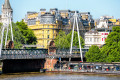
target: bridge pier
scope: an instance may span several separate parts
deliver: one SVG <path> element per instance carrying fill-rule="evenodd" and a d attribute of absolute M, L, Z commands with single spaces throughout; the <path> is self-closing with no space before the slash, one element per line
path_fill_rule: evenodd
<path fill-rule="evenodd" d="M 54 69 L 55 64 L 57 63 L 58 59 L 54 58 L 46 58 L 46 62 L 45 63 L 44 68 L 50 70 Z"/>

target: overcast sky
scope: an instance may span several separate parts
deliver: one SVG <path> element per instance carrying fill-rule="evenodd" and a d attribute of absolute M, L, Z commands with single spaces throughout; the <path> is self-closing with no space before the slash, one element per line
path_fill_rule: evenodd
<path fill-rule="evenodd" d="M 46 8 L 48 12 L 50 8 L 58 8 L 60 10 L 68 9 L 73 10 L 78 10 L 80 12 L 90 12 L 94 19 L 100 18 L 100 16 L 106 15 L 110 16 L 114 16 L 114 18 L 120 18 L 120 0 L 10 0 L 11 6 L 13 9 L 13 18 L 14 22 L 19 21 L 24 18 L 26 13 L 28 12 L 26 11 L 32 11 L 39 12 L 41 8 Z M 0 15 L 1 13 L 2 4 L 4 3 L 4 0 L 0 0 Z"/>

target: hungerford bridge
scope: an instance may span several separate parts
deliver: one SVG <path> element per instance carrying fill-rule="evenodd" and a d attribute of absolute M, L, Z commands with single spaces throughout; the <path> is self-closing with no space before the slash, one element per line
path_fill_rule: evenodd
<path fill-rule="evenodd" d="M 79 34 L 78 21 L 78 16 L 76 12 L 75 11 L 74 18 L 73 29 L 71 41 L 71 45 L 70 49 L 58 49 L 54 48 L 53 50 L 47 49 L 3 49 L 2 46 L 3 48 L 3 43 L 4 41 L 3 41 L 5 29 L 7 30 L 6 33 L 5 40 L 5 46 L 7 46 L 7 42 L 8 32 L 9 29 L 11 32 L 11 43 L 14 42 L 13 37 L 12 27 L 11 22 L 10 25 L 10 30 L 9 27 L 9 26 L 3 27 L 2 28 L 1 34 L 0 39 L 1 37 L 0 52 L 0 57 L 2 69 L 2 72 L 19 72 L 23 71 L 21 72 L 28 71 L 34 71 L 45 68 L 46 64 L 47 66 L 51 65 L 47 63 L 51 63 L 53 65 L 51 66 L 55 65 L 55 61 L 61 62 L 62 61 L 72 61 L 73 59 L 73 58 L 79 61 L 83 62 L 84 57 L 85 53 L 89 50 L 87 49 L 82 49 L 81 47 Z M 72 48 L 73 44 L 74 30 L 76 26 L 77 28 L 79 45 L 79 49 L 74 49 Z M 48 69 L 53 67 L 50 66 L 51 67 L 47 67 Z M 11 20 L 11 19 L 8 18 L 8 20 Z M 12 21 L 8 21 L 10 22 Z M 9 48 L 9 46 L 7 47 Z"/>

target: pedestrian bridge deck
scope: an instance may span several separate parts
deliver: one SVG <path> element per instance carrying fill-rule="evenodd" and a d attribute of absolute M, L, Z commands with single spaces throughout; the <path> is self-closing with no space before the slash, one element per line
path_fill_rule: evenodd
<path fill-rule="evenodd" d="M 33 59 L 48 58 L 60 58 L 58 57 L 65 58 L 76 57 L 80 57 L 80 54 L 79 49 L 73 49 L 72 54 L 70 54 L 70 50 L 68 49 L 60 49 L 62 50 L 58 49 L 57 49 L 55 53 L 49 52 L 48 53 L 48 49 L 2 49 L 1 55 L 1 59 L 3 60 L 10 59 Z M 87 49 L 82 49 L 83 55 L 84 57 L 85 52 L 89 50 Z"/>

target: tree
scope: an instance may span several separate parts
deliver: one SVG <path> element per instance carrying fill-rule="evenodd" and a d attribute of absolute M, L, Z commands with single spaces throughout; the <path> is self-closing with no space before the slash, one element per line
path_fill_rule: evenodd
<path fill-rule="evenodd" d="M 59 33 L 56 38 L 55 40 L 55 44 L 57 48 L 66 48 L 64 49 L 70 48 L 71 41 L 72 31 L 68 34 L 66 35 L 64 31 L 59 31 Z M 79 44 L 77 32 L 75 31 L 74 33 L 73 46 L 77 46 L 79 49 Z M 84 45 L 84 40 L 80 35 L 80 40 L 82 44 L 83 45 L 81 45 L 83 49 Z"/>
<path fill-rule="evenodd" d="M 101 53 L 104 53 L 106 59 L 105 62 L 120 62 L 120 26 L 117 26 L 113 27 L 113 32 L 110 33 L 107 38 L 105 42 L 106 44 L 102 47 L 101 51 L 103 52 Z"/>
<path fill-rule="evenodd" d="M 14 42 L 14 48 L 17 49 L 21 49 L 24 43 L 25 45 L 26 43 L 26 39 L 25 38 L 18 27 L 15 23 L 12 23 L 13 32 Z M 11 40 L 10 37 L 11 36 L 9 31 L 9 39 L 7 40 Z"/>
<path fill-rule="evenodd" d="M 61 49 L 62 48 L 69 48 L 69 44 L 67 40 L 67 36 L 64 31 L 60 30 L 58 35 L 55 40 L 55 43 L 56 47 Z"/>
<path fill-rule="evenodd" d="M 12 27 L 13 29 L 12 30 L 13 30 L 14 46 L 15 49 L 21 49 L 23 45 L 23 44 L 36 44 L 37 43 L 37 39 L 34 34 L 32 30 L 28 29 L 27 25 L 22 21 L 21 22 L 17 22 L 17 23 L 12 23 Z M 9 28 L 9 32 L 8 32 L 8 40 L 11 40 L 11 32 L 10 32 L 10 28 Z M 4 41 L 3 44 L 5 44 L 5 36 L 6 36 L 6 34 L 4 34 L 4 39 L 3 40 Z M 5 33 L 6 33 L 6 29 L 5 29 Z M 5 48 L 5 46 L 2 47 Z M 9 26 L 9 27 L 11 27 Z"/>
<path fill-rule="evenodd" d="M 1 22 L 0 25 L 0 29 L 2 25 L 2 24 Z"/>
<path fill-rule="evenodd" d="M 94 45 L 92 45 L 89 49 L 88 53 L 87 51 L 85 55 L 87 62 L 102 62 L 105 61 L 101 58 L 103 58 L 103 56 L 98 46 Z"/>
<path fill-rule="evenodd" d="M 17 22 L 16 24 L 18 27 L 20 31 L 23 35 L 26 41 L 26 44 L 36 44 L 37 43 L 37 39 L 32 30 L 30 28 L 29 30 L 27 26 L 22 20 L 21 22 Z"/>
<path fill-rule="evenodd" d="M 76 31 L 74 31 L 73 44 L 73 46 L 77 46 L 78 49 L 79 47 L 78 34 Z M 67 35 L 67 39 L 69 43 L 69 47 L 71 43 L 72 31 Z M 83 48 L 85 44 L 84 41 L 84 39 L 80 36 L 81 47 Z"/>

